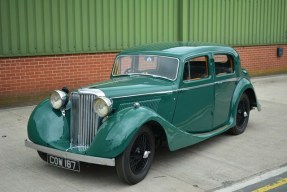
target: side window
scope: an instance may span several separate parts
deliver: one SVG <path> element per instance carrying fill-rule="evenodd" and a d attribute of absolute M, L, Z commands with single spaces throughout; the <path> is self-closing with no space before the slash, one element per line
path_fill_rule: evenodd
<path fill-rule="evenodd" d="M 229 55 L 221 54 L 216 54 L 218 55 L 214 55 L 215 68 L 215 72 L 217 76 L 219 75 L 223 75 L 227 74 L 234 73 L 234 64 L 233 57 Z"/>
<path fill-rule="evenodd" d="M 202 57 L 197 57 L 192 59 L 185 63 L 184 69 L 183 80 L 194 80 L 206 78 L 209 76 L 208 69 L 208 57 L 206 56 L 200 56 Z"/>

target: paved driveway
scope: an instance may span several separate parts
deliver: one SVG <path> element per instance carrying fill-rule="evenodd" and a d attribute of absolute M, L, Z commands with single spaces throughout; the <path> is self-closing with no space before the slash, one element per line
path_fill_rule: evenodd
<path fill-rule="evenodd" d="M 128 186 L 118 181 L 115 169 L 111 167 L 93 165 L 81 167 L 81 172 L 79 173 L 58 168 L 48 165 L 40 159 L 35 151 L 24 147 L 24 140 L 27 136 L 26 129 L 28 118 L 34 106 L 6 109 L 0 110 L 0 191 L 17 191 L 33 191 L 37 192 L 44 191 L 123 191 L 164 191 L 210 191 L 216 188 L 231 184 L 237 181 L 286 165 L 287 161 L 287 75 L 282 75 L 278 76 L 273 76 L 257 78 L 253 79 L 254 84 L 257 94 L 262 105 L 262 111 L 258 113 L 255 109 L 251 113 L 249 124 L 245 133 L 239 136 L 231 136 L 227 134 L 223 134 L 211 139 L 193 146 L 174 152 L 170 152 L 165 148 L 158 150 L 154 162 L 150 171 L 145 180 L 138 184 L 133 186 Z"/>

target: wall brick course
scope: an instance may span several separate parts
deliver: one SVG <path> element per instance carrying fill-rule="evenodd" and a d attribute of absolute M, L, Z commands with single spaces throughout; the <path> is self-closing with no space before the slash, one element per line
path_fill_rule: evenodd
<path fill-rule="evenodd" d="M 72 90 L 78 87 L 109 79 L 110 74 L 116 53 L 90 53 L 89 54 L 59 55 L 27 57 L 7 58 L 0 58 L 0 107 L 26 104 L 30 102 L 37 101 L 47 97 L 52 90 L 62 88 L 62 86 L 66 86 Z M 287 45 L 271 45 L 269 46 L 235 47 L 241 58 L 241 65 L 248 70 L 251 75 L 263 75 L 287 72 Z M 277 47 L 283 47 L 284 51 L 282 58 L 277 58 Z"/>
<path fill-rule="evenodd" d="M 240 56 L 241 60 L 241 65 L 248 70 L 250 74 L 254 76 L 257 75 L 263 75 L 270 74 L 287 72 L 287 57 L 286 53 L 287 49 L 287 45 L 273 45 L 271 46 L 264 46 L 242 47 L 236 47 L 236 49 Z M 277 47 L 283 47 L 285 53 L 284 53 L 282 57 L 277 57 Z"/>

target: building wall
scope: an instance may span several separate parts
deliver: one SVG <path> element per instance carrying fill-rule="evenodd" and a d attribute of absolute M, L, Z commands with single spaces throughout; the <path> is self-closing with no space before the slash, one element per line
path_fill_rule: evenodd
<path fill-rule="evenodd" d="M 55 89 L 60 89 L 64 86 L 66 86 L 71 90 L 81 86 L 87 85 L 96 82 L 105 80 L 109 78 L 110 73 L 116 53 L 99 53 L 97 54 L 84 54 L 49 56 L 24 57 L 0 58 L 0 107 L 33 103 L 49 96 L 50 92 Z"/>
<path fill-rule="evenodd" d="M 196 42 L 208 42 L 224 44 L 235 46 L 242 46 L 287 44 L 287 0 L 142 0 L 138 1 L 132 0 L 0 0 L 0 57 L 66 54 L 103 52 L 116 52 L 137 45 L 158 42 L 189 41 Z"/>
<path fill-rule="evenodd" d="M 143 0 L 139 1 L 131 0 L 0 0 L 0 107 L 26 103 L 42 99 L 50 94 L 51 90 L 60 88 L 65 85 L 71 89 L 94 82 L 108 79 L 111 68 L 116 52 L 137 45 L 159 42 L 190 41 L 195 42 L 207 42 L 224 44 L 236 46 L 242 60 L 242 64 L 253 75 L 260 75 L 287 72 L 286 52 L 282 58 L 277 58 L 276 53 L 277 45 L 287 50 L 287 0 L 281 0 Z"/>
<path fill-rule="evenodd" d="M 195 41 L 212 42 L 226 44 L 234 46 L 243 46 L 287 44 L 287 0 L 182 0 L 181 12 L 182 14 L 182 33 L 180 33 L 183 41 Z"/>
<path fill-rule="evenodd" d="M 62 55 L 45 56 L 23 57 L 16 57 L 0 58 L 0 107 L 10 106 L 22 104 L 34 103 L 48 97 L 51 91 L 55 89 L 59 89 L 66 85 L 71 90 L 81 86 L 109 79 L 110 74 L 116 53 L 97 53 L 95 54 L 84 54 Z M 235 47 L 241 58 L 241 65 L 248 70 L 251 75 L 259 75 L 280 73 L 287 72 L 287 45 L 273 45 L 269 46 Z M 283 47 L 284 51 L 283 56 L 279 58 L 277 56 L 277 47 Z"/>
<path fill-rule="evenodd" d="M 63 54 L 87 53 L 119 51 L 136 45 L 157 42 L 165 42 L 176 41 L 178 36 L 178 0 L 142 0 L 138 1 L 132 0 L 0 0 L 0 56 L 15 56 Z"/>
<path fill-rule="evenodd" d="M 248 70 L 251 76 L 265 75 L 272 74 L 286 73 L 287 71 L 287 44 L 285 45 L 280 45 L 262 46 L 240 47 L 236 47 L 236 51 L 239 53 L 241 60 L 241 65 Z M 282 46 L 283 50 L 283 56 L 281 57 L 277 57 L 277 48 Z"/>

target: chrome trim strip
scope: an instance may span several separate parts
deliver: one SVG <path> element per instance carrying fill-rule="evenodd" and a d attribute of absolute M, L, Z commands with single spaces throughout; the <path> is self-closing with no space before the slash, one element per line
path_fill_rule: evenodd
<path fill-rule="evenodd" d="M 25 146 L 32 149 L 46 153 L 64 158 L 88 163 L 104 165 L 109 166 L 115 166 L 115 160 L 114 158 L 110 159 L 106 158 L 96 157 L 84 155 L 77 154 L 68 152 L 62 151 L 56 149 L 50 148 L 32 143 L 30 140 L 29 142 L 26 138 L 25 142 Z"/>
<path fill-rule="evenodd" d="M 218 83 L 219 81 L 220 83 L 229 82 L 237 81 L 241 78 L 230 78 L 232 79 L 223 80 L 210 83 L 196 86 L 185 88 L 178 89 L 176 90 L 166 91 L 150 93 L 140 94 L 130 95 L 114 97 L 111 97 L 111 99 L 125 98 L 130 97 L 146 95 L 151 95 L 160 94 L 176 92 L 181 91 L 189 90 L 203 87 L 213 85 Z"/>
<path fill-rule="evenodd" d="M 201 85 L 190 87 L 186 88 L 182 88 L 178 90 L 181 91 L 182 91 L 194 89 L 208 86 L 216 84 L 220 84 L 226 82 L 230 82 L 237 81 L 240 79 L 238 78 L 232 78 L 230 79 L 218 81 L 211 83 L 209 83 Z"/>
<path fill-rule="evenodd" d="M 148 95 L 161 94 L 169 93 L 176 92 L 176 89 L 175 91 L 171 90 L 172 91 L 167 91 L 157 92 L 149 93 L 139 94 L 131 95 L 121 96 L 115 97 L 111 97 L 111 99 L 115 99 L 124 98 L 138 96 Z"/>
<path fill-rule="evenodd" d="M 177 91 L 183 91 L 195 89 L 203 87 L 205 87 L 210 86 L 215 84 L 213 83 L 206 83 L 208 84 L 199 85 L 191 87 L 178 89 Z"/>
<path fill-rule="evenodd" d="M 230 79 L 229 79 L 217 81 L 214 83 L 219 83 L 230 82 L 237 81 L 240 79 L 238 78 L 232 78 Z"/>
<path fill-rule="evenodd" d="M 79 94 L 91 94 L 95 95 L 99 97 L 105 97 L 105 93 L 99 89 L 85 88 L 80 89 L 78 90 Z"/>

